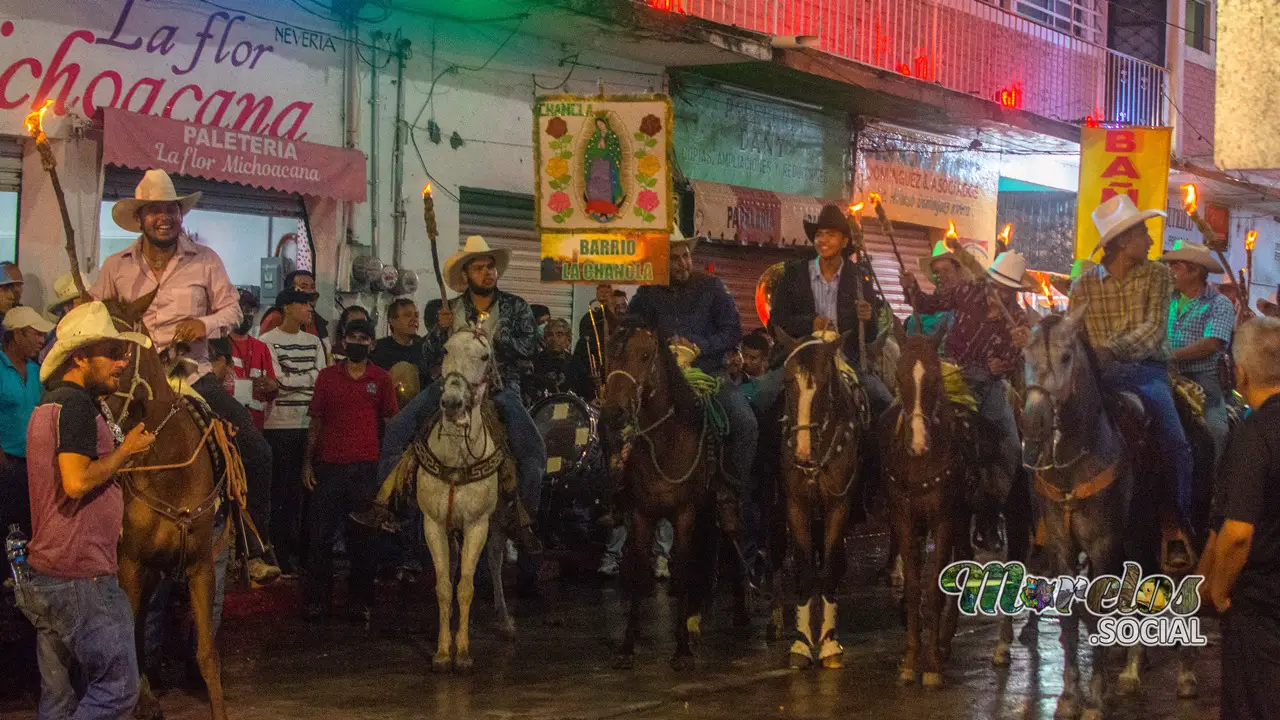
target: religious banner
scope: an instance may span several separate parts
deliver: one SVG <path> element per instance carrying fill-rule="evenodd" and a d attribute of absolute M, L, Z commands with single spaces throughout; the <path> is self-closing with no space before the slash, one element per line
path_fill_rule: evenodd
<path fill-rule="evenodd" d="M 670 99 L 662 95 L 620 96 L 595 96 L 558 95 L 538 97 L 534 109 L 534 132 L 537 226 L 542 233 L 654 233 L 666 236 L 673 228 L 671 168 L 668 161 L 672 120 Z"/>
<path fill-rule="evenodd" d="M 1091 259 L 1100 249 L 1100 236 L 1092 219 L 1092 213 L 1100 204 L 1119 194 L 1127 194 L 1140 210 L 1167 208 L 1170 158 L 1171 128 L 1082 128 L 1080 174 L 1074 259 Z M 1146 222 L 1152 238 L 1164 238 L 1164 218 L 1154 217 Z M 1163 253 L 1163 242 L 1154 242 L 1149 255 L 1153 260 Z"/>
<path fill-rule="evenodd" d="M 593 284 L 603 282 L 625 285 L 664 285 L 668 283 L 668 234 L 556 234 L 546 233 L 541 236 L 542 258 L 539 277 L 543 283 L 572 283 Z"/>
<path fill-rule="evenodd" d="M 946 230 L 953 221 L 960 239 L 968 243 L 981 242 L 990 254 L 996 238 L 999 180 L 999 155 L 966 149 L 968 142 L 877 124 L 859 134 L 855 198 L 864 200 L 872 193 L 878 193 L 889 217 L 895 223 L 907 223 Z M 870 202 L 864 204 L 863 216 L 874 221 L 875 211 Z"/>

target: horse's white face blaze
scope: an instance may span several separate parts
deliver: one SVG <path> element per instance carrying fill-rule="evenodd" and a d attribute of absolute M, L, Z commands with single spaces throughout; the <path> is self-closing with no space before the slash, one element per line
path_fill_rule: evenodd
<path fill-rule="evenodd" d="M 925 369 L 922 361 L 917 360 L 912 370 L 913 386 L 913 406 L 910 425 L 911 435 L 911 450 L 913 454 L 920 455 L 927 451 L 928 447 L 927 440 L 927 432 L 922 405 L 922 399 L 921 384 L 925 375 Z"/>
<path fill-rule="evenodd" d="M 795 453 L 797 461 L 808 462 L 811 458 L 811 442 L 812 434 L 809 426 L 812 422 L 812 411 L 813 399 L 816 393 L 816 383 L 811 373 L 807 369 L 801 368 L 797 370 L 795 378 L 798 389 L 797 410 L 797 419 L 796 448 Z"/>
<path fill-rule="evenodd" d="M 442 364 L 442 386 L 441 407 L 447 420 L 464 425 L 468 423 L 473 410 L 483 402 L 486 389 L 484 385 L 488 368 L 491 362 L 489 341 L 483 333 L 468 331 L 460 331 L 453 334 L 445 344 L 445 354 Z"/>

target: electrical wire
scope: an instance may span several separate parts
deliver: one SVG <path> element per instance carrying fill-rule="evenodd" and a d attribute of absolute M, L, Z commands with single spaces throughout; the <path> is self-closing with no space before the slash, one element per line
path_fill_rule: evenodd
<path fill-rule="evenodd" d="M 425 159 L 417 142 L 415 133 L 411 129 L 408 134 L 424 173 L 433 185 L 433 189 L 438 189 L 456 202 L 460 202 L 459 196 L 438 180 L 428 169 Z"/>

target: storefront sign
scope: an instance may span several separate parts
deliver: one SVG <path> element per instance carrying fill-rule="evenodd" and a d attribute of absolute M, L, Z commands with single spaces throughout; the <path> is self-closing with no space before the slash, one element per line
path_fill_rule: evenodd
<path fill-rule="evenodd" d="M 844 195 L 843 161 L 848 149 L 848 131 L 845 119 L 779 101 L 774 102 L 721 89 L 712 85 L 690 82 L 676 98 L 676 155 L 684 175 L 698 180 L 776 192 L 826 198 L 838 198 Z"/>
<path fill-rule="evenodd" d="M 106 109 L 103 113 L 103 161 L 137 169 L 162 169 L 170 173 L 312 196 L 359 202 L 366 200 L 366 158 L 360 151 L 247 133 Z"/>
<path fill-rule="evenodd" d="M 1092 219 L 1092 212 L 1102 203 L 1119 194 L 1127 194 L 1139 209 L 1164 209 L 1168 198 L 1171 128 L 1082 128 L 1079 194 L 1074 259 L 1089 259 L 1099 248 L 1100 236 Z M 1164 220 L 1158 216 L 1147 221 L 1147 226 L 1153 238 L 1164 238 Z M 1152 243 L 1150 258 L 1158 258 L 1163 251 L 1162 243 Z"/>
<path fill-rule="evenodd" d="M 671 169 L 667 159 L 671 141 L 671 107 L 669 99 L 661 95 L 597 97 L 564 95 L 539 97 L 534 106 L 535 170 L 538 229 L 545 233 L 609 233 L 644 232 L 668 234 L 673 227 Z"/>
<path fill-rule="evenodd" d="M 998 204 L 999 166 L 998 155 L 963 149 L 963 141 L 885 126 L 874 126 L 860 134 L 857 162 L 857 197 L 865 198 L 868 193 L 879 193 L 891 221 L 944 229 L 953 221 L 960 239 L 983 243 L 990 253 L 994 247 Z M 867 202 L 863 215 L 874 222 L 874 209 Z"/>
<path fill-rule="evenodd" d="M 339 96 L 340 28 L 318 17 L 303 14 L 298 27 L 285 24 L 299 15 L 296 8 L 273 4 L 269 12 L 280 24 L 193 0 L 173 0 L 161 3 L 138 0 L 16 2 L 0 13 L 0 134 L 22 135 L 24 114 L 54 98 L 53 117 L 74 113 L 89 118 L 105 107 L 248 133 L 335 144 L 340 138 L 340 127 L 326 117 L 311 118 L 316 99 Z"/>
<path fill-rule="evenodd" d="M 714 183 L 695 181 L 693 185 L 695 206 L 694 229 L 696 235 L 716 240 L 752 244 L 763 244 L 789 246 L 805 246 L 809 243 L 802 223 L 816 221 L 824 202 L 816 197 L 784 194 Z"/>
<path fill-rule="evenodd" d="M 541 239 L 542 257 L 540 276 L 543 283 L 559 283 L 592 284 L 602 282 L 629 285 L 668 284 L 668 261 L 669 237 L 665 234 L 543 234 Z"/>

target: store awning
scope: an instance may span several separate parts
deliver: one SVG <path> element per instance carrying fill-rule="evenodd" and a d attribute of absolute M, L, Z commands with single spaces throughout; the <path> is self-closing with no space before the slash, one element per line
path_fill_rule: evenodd
<path fill-rule="evenodd" d="M 138 169 L 161 169 L 174 174 L 310 196 L 357 202 L 365 202 L 367 195 L 367 162 L 364 154 L 359 151 L 191 123 L 104 107 L 102 112 L 103 162 Z"/>
<path fill-rule="evenodd" d="M 826 201 L 808 196 L 784 194 L 717 183 L 693 181 L 694 203 L 694 230 L 696 235 L 716 240 L 738 243 L 804 247 L 809 244 L 802 225 L 805 220 L 815 221 Z"/>

